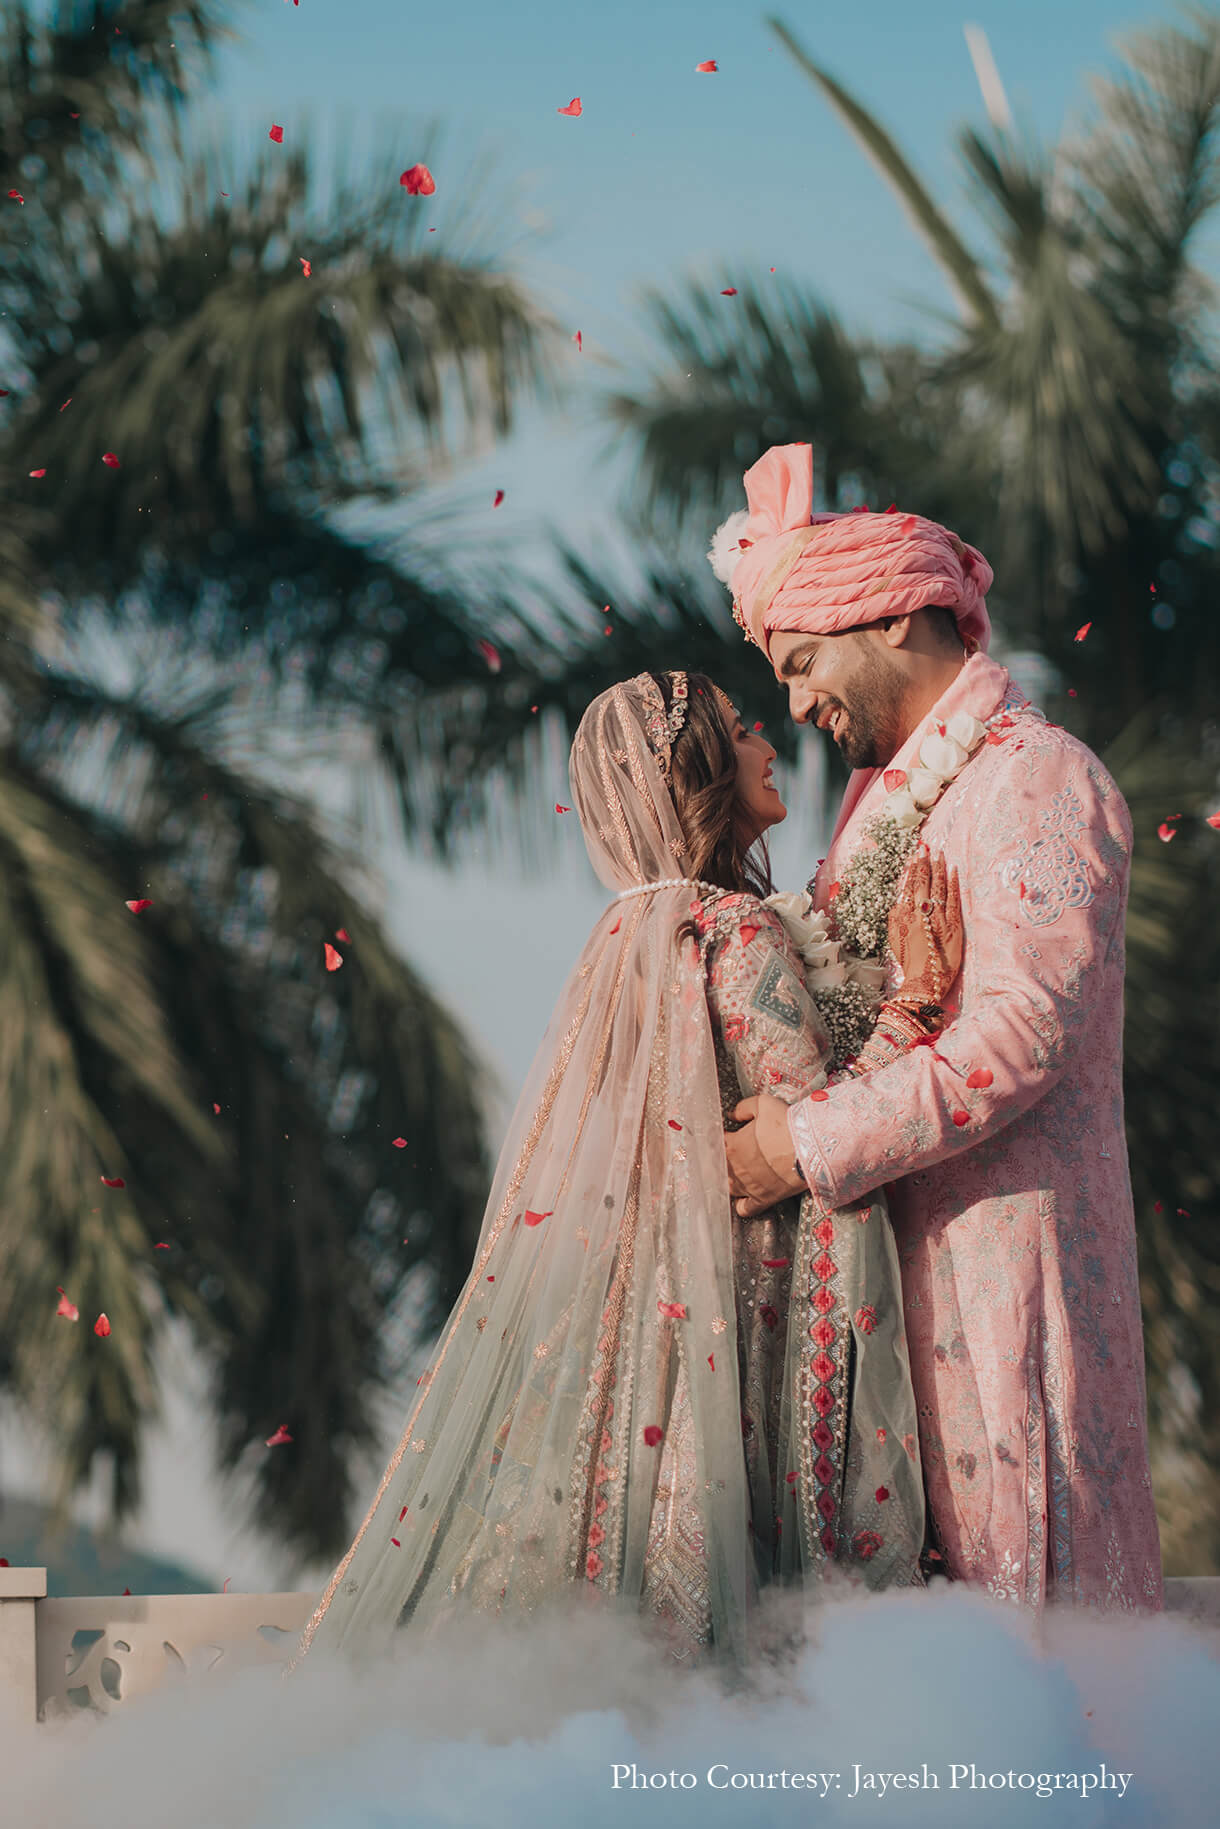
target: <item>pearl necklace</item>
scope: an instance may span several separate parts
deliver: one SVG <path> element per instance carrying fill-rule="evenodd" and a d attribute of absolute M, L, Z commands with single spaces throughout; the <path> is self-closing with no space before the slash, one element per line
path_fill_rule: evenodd
<path fill-rule="evenodd" d="M 674 878 L 661 880 L 633 887 L 619 893 L 614 899 L 616 901 L 655 893 L 666 889 L 680 887 L 690 887 L 717 894 L 731 893 L 721 886 L 693 879 Z"/>

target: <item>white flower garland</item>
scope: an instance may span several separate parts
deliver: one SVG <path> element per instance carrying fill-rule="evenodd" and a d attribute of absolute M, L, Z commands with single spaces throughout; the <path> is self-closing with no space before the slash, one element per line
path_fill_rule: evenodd
<path fill-rule="evenodd" d="M 889 916 L 895 902 L 899 882 L 927 816 L 997 723 L 1012 721 L 998 712 L 987 724 L 962 711 L 944 722 L 938 721 L 920 746 L 917 764 L 908 771 L 889 768 L 883 777 L 888 793 L 834 890 L 833 917 L 813 907 L 812 880 L 805 892 L 779 892 L 763 903 L 779 915 L 803 963 L 807 987 L 826 1024 L 833 1047 L 835 1068 L 854 1057 L 871 1031 L 885 982 Z"/>

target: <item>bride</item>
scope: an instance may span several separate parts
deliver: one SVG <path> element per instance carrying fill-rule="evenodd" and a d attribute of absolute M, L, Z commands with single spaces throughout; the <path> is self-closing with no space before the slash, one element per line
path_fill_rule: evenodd
<path fill-rule="evenodd" d="M 775 752 L 704 675 L 646 672 L 601 694 L 586 711 L 571 751 L 571 790 L 595 869 L 614 894 L 561 994 L 500 1155 L 474 1262 L 368 1512 L 301 1640 L 365 1657 L 388 1646 L 399 1624 L 430 1631 L 462 1609 L 518 1617 L 561 1599 L 643 1613 L 680 1659 L 749 1656 L 760 1589 L 773 1581 L 813 1581 L 837 1566 L 871 1586 L 921 1584 L 924 1506 L 896 1251 L 882 1199 L 827 1213 L 810 1197 L 746 1222 L 731 1213 L 722 1132 L 740 1098 L 766 1092 L 790 1101 L 826 1081 L 830 1045 L 781 918 L 764 903 L 772 884 L 755 842 L 787 813 L 769 773 Z M 906 1004 L 933 1003 L 925 986 L 961 941 L 919 920 L 892 923 Z"/>

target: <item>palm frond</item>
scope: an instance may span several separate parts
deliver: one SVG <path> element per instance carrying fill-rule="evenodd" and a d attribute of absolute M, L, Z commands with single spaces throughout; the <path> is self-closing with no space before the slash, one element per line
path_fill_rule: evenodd
<path fill-rule="evenodd" d="M 781 20 L 768 19 L 769 28 L 807 77 L 820 90 L 899 199 L 956 294 L 967 317 L 981 326 L 993 325 L 998 319 L 998 306 L 977 262 L 887 132 L 830 73 L 811 59 Z"/>
<path fill-rule="evenodd" d="M 74 527 L 75 552 L 107 559 L 154 545 L 195 545 L 283 510 L 289 494 L 299 508 L 398 491 L 460 444 L 507 429 L 516 393 L 542 383 L 542 317 L 515 279 L 484 261 L 456 260 L 425 245 L 426 228 L 397 185 L 339 214 L 317 209 L 309 155 L 301 150 L 278 159 L 261 154 L 240 200 L 221 201 L 204 165 L 182 171 L 177 207 L 167 221 L 127 199 L 114 218 L 85 214 L 67 221 L 39 252 L 44 278 L 68 284 L 75 304 L 70 349 L 49 318 L 23 318 L 22 357 L 30 382 L 20 421 L 10 418 L 11 433 L 48 473 L 36 487 Z M 114 453 L 122 468 L 106 470 L 103 454 Z"/>

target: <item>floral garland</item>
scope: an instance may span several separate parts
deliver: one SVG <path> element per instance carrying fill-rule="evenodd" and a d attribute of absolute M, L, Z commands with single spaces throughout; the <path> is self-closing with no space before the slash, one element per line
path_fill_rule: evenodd
<path fill-rule="evenodd" d="M 886 769 L 883 779 L 888 791 L 879 811 L 864 828 L 863 841 L 832 890 L 833 918 L 813 907 L 813 879 L 804 893 L 780 892 L 764 902 L 780 916 L 804 964 L 807 987 L 830 1035 L 834 1068 L 840 1068 L 854 1058 L 872 1030 L 885 982 L 889 917 L 897 898 L 899 883 L 929 813 L 997 724 L 1012 722 L 998 713 L 985 724 L 964 711 L 943 722 L 938 721 L 920 746 L 917 765 L 909 770 Z"/>

